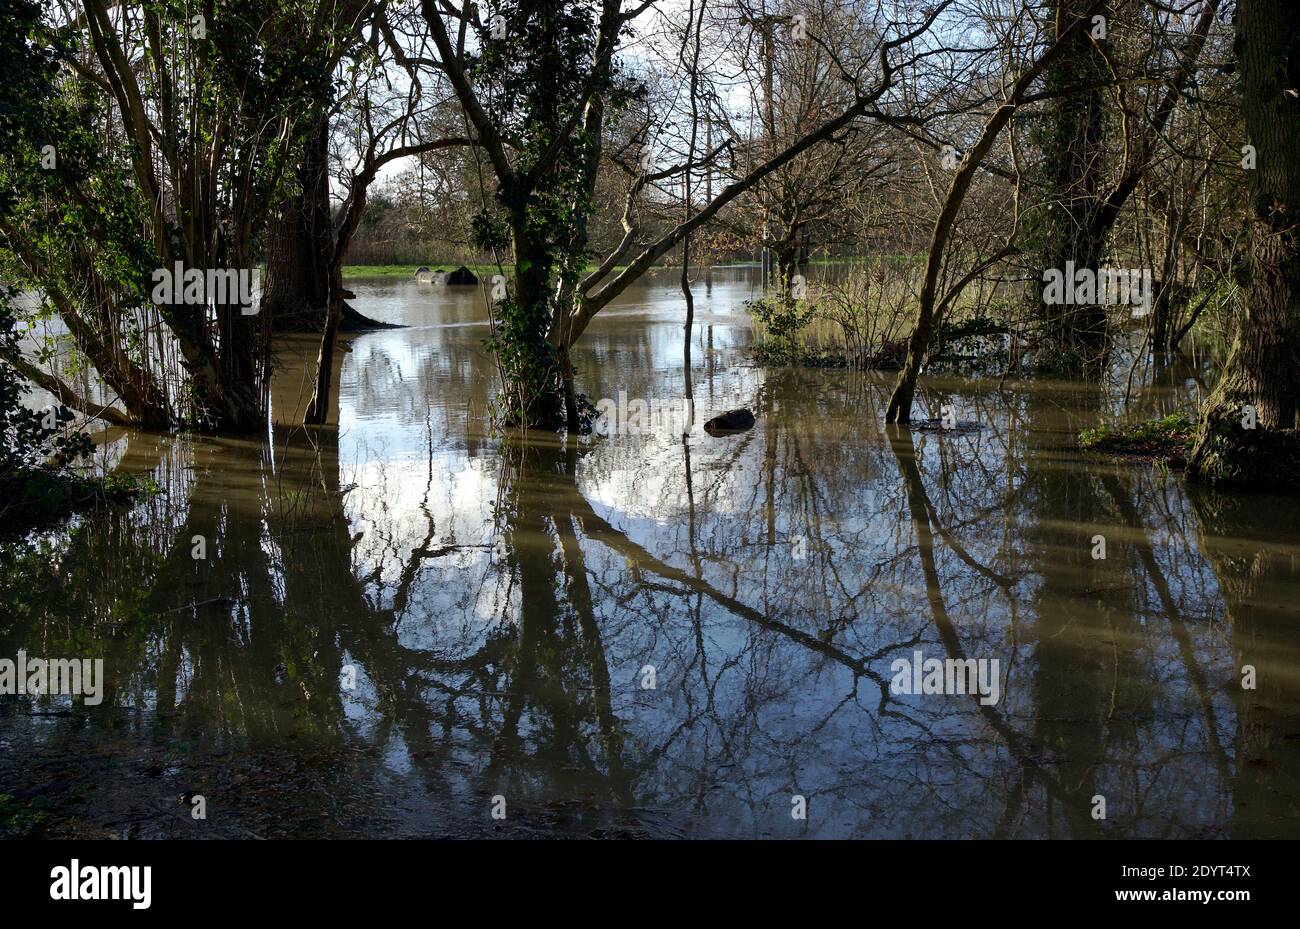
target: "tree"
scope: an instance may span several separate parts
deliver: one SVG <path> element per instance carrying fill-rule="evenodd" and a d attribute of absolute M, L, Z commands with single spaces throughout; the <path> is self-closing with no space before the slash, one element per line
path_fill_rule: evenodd
<path fill-rule="evenodd" d="M 262 312 L 267 314 L 273 328 L 279 331 L 314 330 L 323 327 L 329 296 L 328 263 L 333 247 L 332 221 L 329 198 L 329 120 L 323 113 L 306 139 L 296 173 L 298 191 L 283 201 L 268 227 Z"/>
<path fill-rule="evenodd" d="M 1257 165 L 1250 173 L 1250 253 L 1246 269 L 1245 291 L 1235 314 L 1235 337 L 1217 386 L 1205 403 L 1188 471 L 1190 478 L 1216 484 L 1249 488 L 1300 487 L 1300 316 L 1300 130 L 1300 26 L 1287 0 L 1240 0 L 1235 16 L 1235 43 L 1240 69 L 1242 109 L 1249 141 L 1257 153 Z"/>
<path fill-rule="evenodd" d="M 8 281 L 32 290 L 45 299 L 36 310 L 19 314 L 12 303 L 8 312 L 25 320 L 57 313 L 80 350 L 126 409 L 125 416 L 81 397 L 53 371 L 43 369 L 24 356 L 16 341 L 7 345 L 10 366 L 78 411 L 108 419 L 130 419 L 148 428 L 163 427 L 171 421 L 159 373 L 150 369 L 141 347 L 142 319 L 131 310 L 145 300 L 143 285 L 151 264 L 148 245 L 139 233 L 147 210 L 126 168 L 101 150 L 96 93 L 65 72 L 75 53 L 68 36 L 51 33 L 38 8 L 19 3 L 6 10 L 0 104 L 0 265 Z M 53 346 L 37 346 L 44 354 L 52 354 Z"/>
<path fill-rule="evenodd" d="M 477 17 L 439 8 L 430 0 L 421 5 L 445 71 L 496 179 L 498 211 L 481 216 L 479 245 L 499 253 L 509 247 L 515 262 L 514 288 L 496 311 L 494 341 L 511 419 L 532 425 L 581 427 L 569 350 L 597 314 L 658 261 L 748 190 L 816 146 L 842 135 L 864 117 L 875 113 L 901 71 L 926 56 L 910 45 L 927 33 L 953 0 L 945 0 L 895 24 L 884 25 L 854 69 L 837 62 L 839 77 L 851 87 L 851 103 L 812 126 L 725 187 L 686 219 L 638 249 L 639 222 L 633 204 L 645 184 L 701 168 L 722 146 L 686 164 L 641 173 L 631 184 L 624 214 L 625 235 L 618 246 L 585 275 L 588 221 L 593 211 L 607 115 L 632 101 L 638 89 L 619 78 L 614 58 L 627 25 L 654 1 L 624 11 L 621 0 L 556 5 L 538 0 L 508 1 L 493 7 L 498 37 Z M 466 55 L 465 35 L 473 27 L 484 51 L 481 62 Z M 459 23 L 455 41 L 447 21 Z"/>
<path fill-rule="evenodd" d="M 799 0 L 777 3 L 775 13 L 753 11 L 746 0 L 739 0 L 721 14 L 729 18 L 718 25 L 735 36 L 732 68 L 749 77 L 746 93 L 749 110 L 757 112 L 762 134 L 740 147 L 742 158 L 759 164 L 812 129 L 829 115 L 841 111 L 853 103 L 852 86 L 836 78 L 837 71 L 873 30 L 873 22 L 862 17 L 862 10 L 846 9 L 831 0 Z M 805 153 L 765 178 L 750 191 L 732 223 L 745 238 L 760 243 L 770 256 L 772 282 L 781 301 L 791 301 L 791 281 L 799 266 L 807 262 L 813 247 L 834 245 L 852 238 L 850 200 L 890 162 L 882 149 L 880 128 L 860 125 Z M 751 64 L 755 43 L 761 60 Z M 735 18 L 746 28 L 737 31 Z"/>
<path fill-rule="evenodd" d="M 567 350 L 547 339 L 554 321 L 563 326 L 564 311 L 557 302 L 561 294 L 571 290 L 585 263 L 585 218 L 593 210 L 588 196 L 597 171 L 606 106 L 625 103 L 634 89 L 616 79 L 614 57 L 621 34 L 631 16 L 622 11 L 620 1 L 554 3 L 547 0 L 505 0 L 492 6 L 492 18 L 485 23 L 474 14 L 444 13 L 430 0 L 423 0 L 423 11 L 442 65 L 496 179 L 495 209 L 485 209 L 476 220 L 476 245 L 498 254 L 509 247 L 515 263 L 514 288 L 496 307 L 492 344 L 504 379 L 505 419 L 519 423 L 555 427 L 579 419 L 571 382 Z M 477 58 L 466 53 L 465 37 L 472 26 L 482 53 Z M 443 16 L 459 22 L 456 40 L 452 39 Z"/>
<path fill-rule="evenodd" d="M 842 137 L 866 119 L 890 120 L 910 118 L 886 111 L 883 102 L 899 80 L 899 75 L 930 54 L 929 50 L 913 47 L 952 4 L 946 0 L 899 21 L 884 23 L 872 33 L 870 46 L 850 59 L 836 59 L 836 72 L 851 88 L 850 102 L 833 115 L 827 116 L 726 186 L 686 220 L 644 245 L 638 253 L 633 251 L 638 230 L 630 209 L 625 212 L 626 235 L 617 248 L 602 260 L 599 266 L 581 281 L 575 291 L 571 318 L 559 330 L 560 345 L 567 351 L 598 312 L 698 228 L 712 221 L 732 202 L 815 147 Z M 659 172 L 659 176 L 672 176 L 677 168 Z M 629 195 L 629 206 L 637 190 L 635 185 Z M 615 274 L 615 269 L 624 261 L 628 263 Z"/>
<path fill-rule="evenodd" d="M 30 170 L 31 150 L 27 145 L 9 155 L 27 185 L 0 229 L 5 248 L 23 283 L 43 293 L 80 348 L 139 423 L 149 426 L 187 424 L 218 431 L 255 431 L 264 425 L 269 358 L 265 320 L 247 312 L 244 295 L 206 287 L 199 293 L 177 280 L 170 295 L 157 288 L 157 272 L 173 276 L 176 266 L 211 280 L 210 272 L 252 274 L 259 237 L 296 156 L 304 112 L 327 91 L 327 78 L 304 51 L 317 43 L 313 0 L 234 0 L 192 15 L 166 4 L 112 6 L 102 0 L 85 0 L 79 11 L 42 29 L 42 40 L 64 66 L 50 108 L 81 117 L 52 120 L 46 133 L 63 167 L 38 175 Z M 50 202 L 61 204 L 76 221 L 62 224 Z"/>
<path fill-rule="evenodd" d="M 1107 310 L 1101 302 L 1082 304 L 1049 303 L 1041 297 L 1042 270 L 1065 268 L 1068 260 L 1077 268 L 1095 271 L 1103 264 L 1106 232 L 1094 219 L 1101 208 L 1105 161 L 1106 108 L 1103 88 L 1111 66 L 1102 48 L 1110 6 L 1079 0 L 1054 0 L 1052 10 L 1054 34 L 1066 52 L 1056 57 L 1043 73 L 1045 90 L 1056 95 L 1047 104 L 1039 134 L 1045 189 L 1043 206 L 1036 211 L 1041 267 L 1031 283 L 1037 291 L 1039 310 L 1047 331 L 1047 343 L 1060 367 L 1075 371 L 1101 371 L 1107 355 Z"/>
<path fill-rule="evenodd" d="M 909 424 L 917 379 L 940 326 L 943 313 L 963 288 L 980 271 L 980 265 L 960 279 L 941 296 L 939 292 L 940 272 L 956 220 L 975 175 L 1000 134 L 1024 100 L 1030 89 L 1050 64 L 1066 53 L 1076 33 L 1081 30 L 1091 12 L 1101 8 L 1105 0 L 1095 0 L 1082 16 L 1076 19 L 1065 29 L 1057 33 L 1051 44 L 1025 67 L 1007 90 L 1005 97 L 984 125 L 975 143 L 958 164 L 934 227 L 919 302 L 917 321 L 909 338 L 906 360 L 897 380 L 886 411 L 886 422 Z"/>
<path fill-rule="evenodd" d="M 315 178 L 316 165 L 310 164 L 311 199 L 305 203 L 308 223 L 297 223 L 292 231 L 304 250 L 300 254 L 311 270 L 313 295 L 324 287 L 325 301 L 315 387 L 304 418 L 306 423 L 320 425 L 327 420 L 336 340 L 348 311 L 341 273 L 356 232 L 362 222 L 370 188 L 382 167 L 390 162 L 443 149 L 473 145 L 472 140 L 454 133 L 453 127 L 444 125 L 436 99 L 426 98 L 417 67 L 405 53 L 382 9 L 375 9 L 372 46 L 353 42 L 353 60 L 347 72 L 341 109 L 347 116 L 344 128 L 355 157 L 352 164 L 342 157 L 342 198 L 333 220 L 323 224 L 319 202 L 327 181 Z M 386 72 L 391 61 L 403 67 L 410 81 L 409 88 L 395 89 Z M 353 322 L 373 323 L 351 310 Z M 388 56 L 383 53 L 377 35 L 382 32 Z M 328 133 L 328 120 L 319 132 Z"/>
<path fill-rule="evenodd" d="M 320 4 L 316 47 L 311 49 L 324 73 L 343 71 L 347 78 L 337 81 L 338 89 L 312 102 L 310 112 L 304 119 L 303 141 L 293 191 L 269 220 L 266 239 L 266 270 L 262 308 L 275 331 L 322 331 L 327 325 L 331 297 L 330 276 L 335 257 L 347 258 L 351 239 L 341 241 L 331 206 L 331 161 L 346 160 L 345 154 L 332 159 L 331 146 L 335 131 L 341 128 L 352 141 L 374 128 L 374 113 L 393 114 L 397 117 L 388 123 L 363 142 L 361 168 L 344 174 L 342 217 L 358 199 L 364 205 L 366 192 L 355 182 L 377 155 L 366 144 L 374 142 L 382 158 L 376 168 L 401 155 L 382 156 L 381 138 L 407 135 L 423 107 L 415 74 L 408 92 L 398 95 L 406 110 L 381 97 L 375 75 L 393 62 L 383 51 L 390 47 L 411 73 L 412 69 L 398 46 L 384 8 L 368 0 L 351 0 L 341 5 Z M 387 327 L 342 302 L 340 327 L 355 330 Z M 367 41 L 363 32 L 368 26 L 372 37 Z M 383 47 L 378 39 L 381 32 L 386 39 Z"/>

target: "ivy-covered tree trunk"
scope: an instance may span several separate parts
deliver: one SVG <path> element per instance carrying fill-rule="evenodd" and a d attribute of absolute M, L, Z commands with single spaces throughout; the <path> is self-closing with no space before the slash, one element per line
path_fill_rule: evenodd
<path fill-rule="evenodd" d="M 1063 273 L 1069 260 L 1076 270 L 1100 268 L 1105 250 L 1105 229 L 1095 220 L 1103 205 L 1101 194 L 1105 120 L 1105 100 L 1100 86 L 1110 75 L 1096 32 L 1093 16 L 1103 16 L 1089 0 L 1057 0 L 1055 7 L 1055 31 L 1058 38 L 1064 35 L 1065 53 L 1044 71 L 1045 90 L 1050 93 L 1083 86 L 1052 101 L 1040 129 L 1047 208 L 1039 212 L 1034 230 L 1039 241 L 1040 273 L 1036 278 L 1037 298 L 1046 333 L 1046 353 L 1039 362 L 1074 373 L 1099 372 L 1104 366 L 1107 341 L 1106 309 L 1101 304 L 1049 304 L 1043 299 L 1042 272 L 1053 268 Z"/>
<path fill-rule="evenodd" d="M 503 411 L 506 422 L 516 425 L 558 430 L 566 424 L 563 380 L 560 376 L 556 346 L 548 340 L 555 303 L 552 274 L 555 260 L 551 250 L 532 228 L 527 215 L 516 215 L 512 222 L 511 234 L 516 267 L 514 292 L 498 305 L 496 349 L 506 381 L 507 409 Z"/>
<path fill-rule="evenodd" d="M 772 249 L 774 260 L 774 272 L 773 279 L 777 289 L 777 296 L 783 299 L 791 300 L 795 299 L 794 286 L 794 277 L 798 272 L 799 248 L 793 235 L 788 235 Z"/>
<path fill-rule="evenodd" d="M 1257 168 L 1250 172 L 1250 238 L 1249 281 L 1237 312 L 1235 337 L 1221 378 L 1202 410 L 1201 423 L 1187 472 L 1192 479 L 1247 488 L 1300 487 L 1300 95 L 1300 25 L 1290 0 L 1240 0 L 1235 17 L 1236 49 L 1240 64 L 1242 108 L 1249 141 L 1257 150 Z"/>

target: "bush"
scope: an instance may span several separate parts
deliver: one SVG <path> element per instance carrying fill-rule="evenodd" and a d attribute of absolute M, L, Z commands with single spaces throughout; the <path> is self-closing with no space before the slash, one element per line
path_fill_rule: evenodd
<path fill-rule="evenodd" d="M 746 306 L 749 312 L 760 323 L 763 340 L 756 350 L 761 360 L 770 364 L 799 364 L 803 361 L 802 332 L 814 315 L 815 309 L 814 305 L 805 300 L 796 300 L 781 296 L 770 296 L 747 302 Z"/>
<path fill-rule="evenodd" d="M 22 402 L 30 387 L 10 361 L 19 355 L 18 316 L 13 305 L 14 288 L 0 285 L 0 517 L 7 527 L 20 526 L 52 518 L 78 508 L 92 501 L 123 494 L 123 487 L 81 477 L 71 472 L 68 467 L 79 458 L 89 455 L 93 446 L 86 433 L 67 428 L 74 418 L 73 412 L 60 404 L 36 411 Z"/>

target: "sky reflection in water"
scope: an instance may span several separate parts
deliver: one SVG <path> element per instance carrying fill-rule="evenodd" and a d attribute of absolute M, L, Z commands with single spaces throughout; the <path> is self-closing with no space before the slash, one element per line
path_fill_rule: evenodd
<path fill-rule="evenodd" d="M 1147 467 L 1087 460 L 1067 447 L 1109 402 L 1079 387 L 929 380 L 919 400 L 931 416 L 946 402 L 983 429 L 960 435 L 886 430 L 881 422 L 891 378 L 834 371 L 764 371 L 749 364 L 742 302 L 754 293 L 751 271 L 720 268 L 698 281 L 692 376 L 697 419 L 686 441 L 671 432 L 562 441 L 547 436 L 494 435 L 485 425 L 493 378 L 481 293 L 382 281 L 353 284 L 358 310 L 411 327 L 359 336 L 342 362 L 337 432 L 277 429 L 272 442 L 124 438 L 123 467 L 151 471 L 174 493 L 54 535 L 11 590 L 0 646 L 105 656 L 112 687 L 104 706 L 61 716 L 0 715 L 6 742 L 35 756 L 162 757 L 269 834 L 492 834 L 489 797 L 506 796 L 510 827 L 589 834 L 613 828 L 646 835 L 873 837 L 1295 836 L 1300 833 L 1300 508 L 1296 498 L 1215 495 Z M 672 272 L 637 288 L 590 327 L 574 360 L 589 397 L 680 398 L 682 299 Z M 890 693 L 891 661 L 920 651 L 927 657 L 999 659 L 1001 699 Z M 309 343 L 286 347 L 274 403 L 285 420 L 299 398 Z M 759 415 L 753 431 L 720 439 L 702 432 L 707 417 L 742 404 Z M 253 756 L 274 775 L 229 775 L 221 759 Z M 1162 410 L 1178 404 L 1175 392 L 1150 390 L 1140 402 Z M 125 790 L 139 774 L 128 766 L 99 773 Z M 793 794 L 808 798 L 808 820 L 790 818 Z M 194 535 L 208 539 L 208 560 L 190 558 Z M 293 797 L 278 797 L 271 778 L 300 784 Z M 1239 686 L 1245 664 L 1256 668 L 1256 690 Z M 1095 795 L 1106 797 L 1107 819 L 1092 819 Z M 355 691 L 339 686 L 344 667 L 356 669 Z M 1107 558 L 1091 557 L 1096 534 L 1107 538 Z M 646 665 L 654 667 L 655 690 L 641 688 Z"/>

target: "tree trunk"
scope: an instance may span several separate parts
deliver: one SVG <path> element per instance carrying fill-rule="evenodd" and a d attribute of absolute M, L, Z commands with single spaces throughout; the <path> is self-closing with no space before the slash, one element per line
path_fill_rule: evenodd
<path fill-rule="evenodd" d="M 567 429 L 575 434 L 581 430 L 582 426 L 580 414 L 578 407 L 574 373 L 568 344 L 557 348 L 557 361 L 561 377 L 566 425 Z"/>
<path fill-rule="evenodd" d="M 333 232 L 329 206 L 328 165 L 328 117 L 323 113 L 315 121 L 315 129 L 306 144 L 298 173 L 302 193 L 282 203 L 279 217 L 271 221 L 269 228 L 265 288 L 262 311 L 270 317 L 272 328 L 278 331 L 318 331 L 324 322 L 329 296 L 329 263 L 333 248 Z"/>
<path fill-rule="evenodd" d="M 567 422 L 564 377 L 558 377 L 559 347 L 547 340 L 552 326 L 552 305 L 551 280 L 554 257 L 546 246 L 535 239 L 529 231 L 527 216 L 519 216 L 512 225 L 515 263 L 515 291 L 504 304 L 497 319 L 498 355 L 506 380 L 507 404 L 506 421 L 515 425 L 558 430 Z M 572 339 L 564 341 L 563 362 L 568 363 L 567 348 Z"/>
<path fill-rule="evenodd" d="M 317 378 L 315 388 L 304 419 L 305 425 L 322 425 L 327 421 L 332 387 L 334 353 L 344 307 L 341 268 L 336 266 L 329 274 L 328 312 L 326 316 L 317 362 Z"/>
<path fill-rule="evenodd" d="M 330 262 L 337 245 L 329 201 L 328 151 L 329 119 L 323 115 L 317 122 L 316 130 L 306 144 L 298 173 L 302 193 L 282 203 L 279 216 L 269 222 L 265 290 L 262 307 L 274 331 L 321 331 L 327 320 L 330 297 Z M 338 325 L 342 331 L 360 331 L 400 327 L 369 318 L 349 305 L 343 292 L 344 300 Z"/>
<path fill-rule="evenodd" d="M 776 285 L 778 298 L 784 300 L 794 300 L 793 278 L 798 271 L 798 263 L 799 247 L 793 232 L 772 247 L 771 253 L 773 257 L 773 279 Z"/>
<path fill-rule="evenodd" d="M 1300 102 L 1298 98 L 1300 30 L 1289 0 L 1241 0 L 1236 10 L 1236 47 L 1240 62 L 1243 113 L 1250 143 L 1256 147 L 1258 167 L 1249 174 L 1251 201 L 1249 285 L 1237 311 L 1237 330 L 1222 377 L 1204 407 L 1195 446 L 1187 467 L 1189 477 L 1206 482 L 1247 488 L 1300 487 L 1300 329 L 1300 137 Z"/>
<path fill-rule="evenodd" d="M 1097 271 L 1103 261 L 1107 228 L 1097 222 L 1102 206 L 1105 101 L 1100 86 L 1065 93 L 1051 103 L 1043 134 L 1044 172 L 1048 186 L 1047 209 L 1041 213 L 1043 268 L 1064 271 L 1068 260 L 1078 269 Z M 1042 273 L 1037 276 L 1039 312 L 1046 327 L 1050 367 L 1076 373 L 1097 375 L 1104 369 L 1107 341 L 1107 315 L 1100 301 L 1090 304 L 1047 304 L 1042 298 Z M 1044 71 L 1046 90 L 1052 92 L 1082 84 L 1103 82 L 1108 74 L 1106 61 L 1091 33 L 1093 12 L 1084 0 L 1056 0 L 1056 34 L 1060 36 L 1074 26 L 1064 40 L 1067 53 Z"/>

